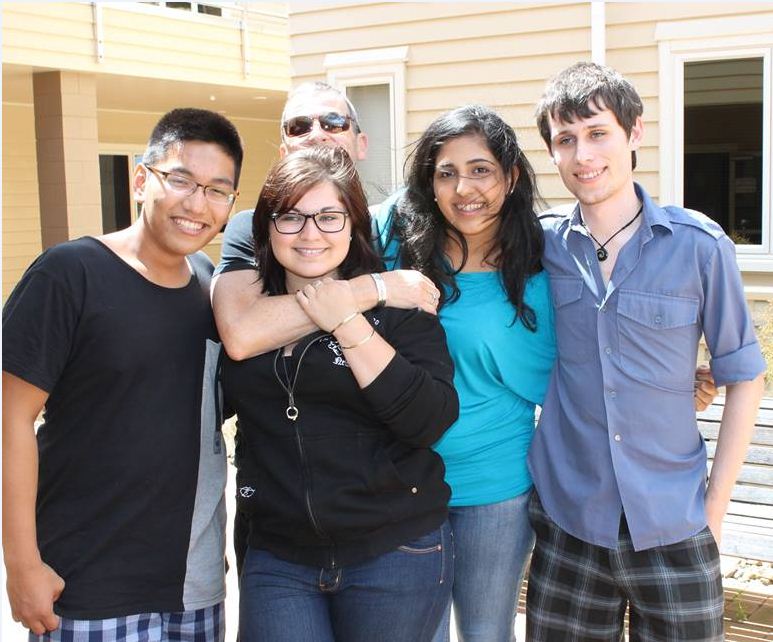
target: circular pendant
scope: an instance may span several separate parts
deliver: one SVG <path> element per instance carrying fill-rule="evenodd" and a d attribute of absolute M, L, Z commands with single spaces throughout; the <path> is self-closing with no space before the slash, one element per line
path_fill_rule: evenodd
<path fill-rule="evenodd" d="M 608 253 L 605 248 L 601 247 L 599 247 L 596 251 L 597 256 L 598 260 L 603 262 L 604 261 L 608 258 Z"/>
<path fill-rule="evenodd" d="M 292 421 L 295 421 L 299 414 L 298 408 L 293 405 L 289 405 L 286 410 L 286 417 Z"/>

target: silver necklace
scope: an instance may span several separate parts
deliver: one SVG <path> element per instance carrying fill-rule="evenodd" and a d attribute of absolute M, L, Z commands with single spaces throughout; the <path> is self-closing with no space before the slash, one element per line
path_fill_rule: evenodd
<path fill-rule="evenodd" d="M 283 358 L 282 363 L 285 377 L 284 381 L 278 372 L 277 363 L 285 348 L 281 346 L 276 352 L 273 367 L 274 373 L 281 387 L 288 394 L 288 404 L 286 410 L 286 417 L 292 421 L 296 421 L 299 415 L 299 411 L 295 403 L 294 392 L 300 371 L 302 360 L 313 343 L 323 337 L 317 337 L 306 345 L 299 358 L 298 363 L 292 378 L 290 377 L 286 363 L 287 359 Z"/>

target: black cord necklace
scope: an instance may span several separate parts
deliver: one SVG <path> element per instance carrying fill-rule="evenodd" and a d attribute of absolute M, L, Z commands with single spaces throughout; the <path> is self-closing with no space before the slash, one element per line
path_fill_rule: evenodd
<path fill-rule="evenodd" d="M 299 358 L 298 363 L 294 374 L 291 378 L 287 369 L 286 361 L 283 357 L 283 366 L 285 377 L 284 381 L 278 372 L 277 363 L 280 356 L 284 351 L 284 347 L 279 348 L 276 353 L 273 365 L 274 373 L 283 390 L 288 394 L 288 404 L 286 410 L 286 417 L 292 421 L 296 421 L 299 415 L 299 411 L 295 404 L 294 396 L 294 392 L 300 371 L 302 360 L 313 343 L 319 339 L 327 335 L 323 335 L 309 342 L 303 350 Z"/>
<path fill-rule="evenodd" d="M 618 235 L 633 224 L 641 214 L 643 210 L 643 202 L 634 217 L 609 237 L 603 244 L 599 242 L 589 229 L 584 220 L 581 217 L 581 222 L 591 238 L 599 247 L 596 251 L 597 258 L 601 262 L 605 261 L 608 257 L 610 253 L 606 250 L 606 246 Z"/>

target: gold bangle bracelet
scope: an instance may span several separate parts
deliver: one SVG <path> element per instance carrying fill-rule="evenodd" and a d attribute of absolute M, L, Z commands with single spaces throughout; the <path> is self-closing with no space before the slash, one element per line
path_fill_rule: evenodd
<path fill-rule="evenodd" d="M 346 317 L 332 329 L 330 330 L 330 334 L 332 334 L 341 327 L 347 323 L 351 321 L 359 315 L 359 311 L 355 311 Z"/>
<path fill-rule="evenodd" d="M 349 346 L 339 345 L 343 349 L 352 349 L 360 346 L 372 339 L 375 334 L 375 328 L 372 327 L 370 334 L 360 341 L 359 342 Z"/>

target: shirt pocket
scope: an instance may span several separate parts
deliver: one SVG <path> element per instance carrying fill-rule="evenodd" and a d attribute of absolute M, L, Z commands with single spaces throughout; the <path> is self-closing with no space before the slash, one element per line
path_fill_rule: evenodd
<path fill-rule="evenodd" d="M 620 289 L 617 308 L 621 363 L 626 372 L 634 378 L 657 386 L 684 392 L 693 390 L 698 341 L 700 333 L 698 322 L 699 301 L 695 299 Z"/>
<path fill-rule="evenodd" d="M 569 364 L 586 362 L 597 354 L 597 334 L 595 322 L 595 307 L 591 305 L 582 305 L 583 290 L 585 286 L 582 278 L 569 276 L 551 276 L 550 282 L 551 294 L 555 315 L 555 330 L 559 361 Z"/>

